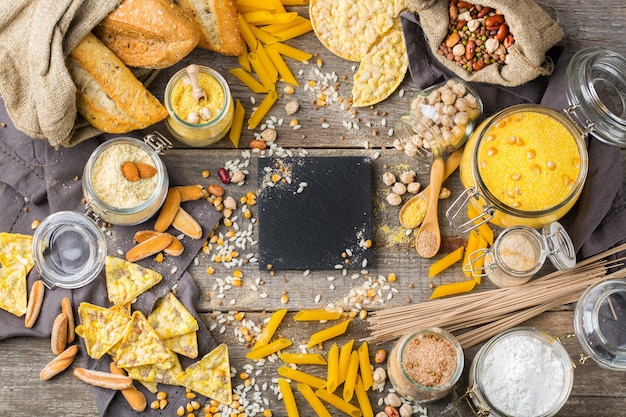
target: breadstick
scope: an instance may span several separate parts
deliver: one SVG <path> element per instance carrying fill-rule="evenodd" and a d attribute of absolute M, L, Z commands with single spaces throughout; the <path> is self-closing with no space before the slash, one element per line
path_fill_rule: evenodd
<path fill-rule="evenodd" d="M 64 313 L 60 313 L 56 318 L 53 323 L 51 335 L 51 349 L 54 354 L 57 355 L 61 354 L 65 349 L 67 344 L 67 337 L 68 333 L 67 328 L 67 324 L 68 320 L 66 315 Z"/>
<path fill-rule="evenodd" d="M 75 368 L 73 371 L 75 377 L 84 382 L 91 385 L 114 390 L 120 390 L 128 388 L 132 385 L 132 380 L 130 377 L 122 375 L 118 375 L 101 371 L 92 370 L 84 368 Z"/>
<path fill-rule="evenodd" d="M 65 349 L 62 353 L 58 355 L 43 368 L 40 373 L 40 380 L 48 380 L 60 373 L 69 367 L 73 361 L 77 354 L 78 350 L 78 345 L 73 345 Z"/>
<path fill-rule="evenodd" d="M 173 236 L 167 233 L 160 233 L 136 245 L 126 252 L 126 259 L 130 262 L 135 262 L 155 254 L 167 248 L 171 243 Z"/>
<path fill-rule="evenodd" d="M 66 315 L 67 319 L 67 343 L 72 343 L 75 338 L 75 323 L 73 311 L 71 301 L 67 296 L 61 300 L 61 311 Z"/>
<path fill-rule="evenodd" d="M 32 328 L 36 322 L 40 313 L 43 302 L 45 287 L 43 281 L 39 280 L 34 282 L 30 292 L 25 319 L 25 328 Z"/>
<path fill-rule="evenodd" d="M 137 389 L 133 384 L 131 387 L 120 390 L 124 397 L 129 404 L 135 411 L 140 412 L 144 411 L 147 405 L 147 401 L 143 393 Z M 110 370 L 112 374 L 114 374 L 126 376 L 126 373 L 121 369 L 116 366 L 114 362 L 110 362 Z"/>

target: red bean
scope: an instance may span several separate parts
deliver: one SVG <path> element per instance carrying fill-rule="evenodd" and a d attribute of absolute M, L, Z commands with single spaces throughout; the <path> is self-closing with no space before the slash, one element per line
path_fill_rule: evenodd
<path fill-rule="evenodd" d="M 221 182 L 225 184 L 229 184 L 230 182 L 230 176 L 228 172 L 225 168 L 221 167 L 223 168 L 219 168 L 217 172 L 219 178 Z"/>

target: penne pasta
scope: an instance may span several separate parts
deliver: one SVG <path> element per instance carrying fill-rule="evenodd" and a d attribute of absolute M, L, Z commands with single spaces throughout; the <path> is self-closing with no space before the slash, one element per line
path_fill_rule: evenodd
<path fill-rule="evenodd" d="M 281 309 L 274 312 L 257 338 L 253 348 L 255 349 L 258 347 L 263 346 L 268 344 L 287 312 L 287 309 Z"/>
<path fill-rule="evenodd" d="M 296 385 L 298 389 L 303 396 L 311 406 L 317 415 L 319 417 L 333 417 L 326 408 L 320 399 L 315 393 L 310 386 L 305 384 L 300 383 Z"/>
<path fill-rule="evenodd" d="M 317 389 L 326 388 L 326 381 L 322 379 L 307 373 L 286 366 L 282 366 L 277 369 L 278 374 L 284 377 L 292 380 L 298 382 L 305 384 Z"/>
<path fill-rule="evenodd" d="M 293 74 L 284 61 L 278 51 L 270 49 L 266 49 L 266 52 L 269 57 L 280 75 L 283 81 L 287 83 L 296 86 L 300 86 Z"/>
<path fill-rule="evenodd" d="M 257 347 L 247 353 L 246 356 L 249 359 L 257 361 L 273 353 L 275 353 L 292 345 L 292 342 L 284 338 L 280 338 L 266 345 L 260 346 L 262 347 Z"/>
<path fill-rule="evenodd" d="M 350 359 L 346 373 L 343 389 L 343 399 L 348 402 L 352 399 L 354 392 L 354 388 L 359 368 L 359 355 L 357 351 L 352 351 L 351 354 Z"/>
<path fill-rule="evenodd" d="M 248 72 L 252 70 L 250 62 L 248 56 L 248 52 L 247 48 L 244 48 L 245 50 L 242 54 L 237 57 L 239 65 Z"/>
<path fill-rule="evenodd" d="M 321 355 L 317 353 L 281 353 L 277 356 L 284 362 L 293 364 L 304 365 L 326 365 L 327 363 L 326 359 Z"/>
<path fill-rule="evenodd" d="M 255 93 L 266 93 L 270 91 L 252 76 L 251 74 L 247 72 L 242 68 L 234 68 L 229 70 L 229 72 L 243 83 Z"/>
<path fill-rule="evenodd" d="M 265 45 L 267 45 L 275 43 L 280 41 L 279 39 L 275 37 L 271 34 L 264 30 L 256 27 L 254 26 L 250 26 L 250 28 L 256 38 L 260 41 Z"/>
<path fill-rule="evenodd" d="M 305 21 L 307 22 L 303 22 L 293 27 L 274 33 L 273 35 L 278 38 L 282 41 L 288 40 L 307 33 L 312 30 L 312 26 L 309 20 Z"/>
<path fill-rule="evenodd" d="M 285 406 L 287 413 L 287 417 L 299 417 L 299 412 L 296 403 L 294 395 L 290 385 L 288 381 L 283 378 L 279 378 L 278 381 L 279 388 L 283 398 L 283 402 Z"/>
<path fill-rule="evenodd" d="M 492 246 L 494 241 L 494 233 L 493 231 L 487 222 L 486 222 L 477 227 L 479 233 L 480 233 L 490 246 Z M 469 219 L 478 219 L 473 222 L 476 223 L 480 223 L 479 212 L 475 209 L 473 205 L 468 204 L 467 215 Z"/>
<path fill-rule="evenodd" d="M 309 20 L 301 16 L 298 16 L 290 22 L 286 23 L 279 23 L 267 25 L 262 27 L 263 30 L 271 34 L 273 34 L 293 27 L 303 23 Z"/>
<path fill-rule="evenodd" d="M 286 11 L 281 1 L 279 0 L 269 0 L 273 7 L 275 12 L 280 13 L 285 13 Z"/>
<path fill-rule="evenodd" d="M 317 332 L 312 335 L 307 344 L 307 347 L 310 348 L 330 339 L 341 335 L 345 333 L 350 322 L 350 318 L 340 323 L 327 328 Z"/>
<path fill-rule="evenodd" d="M 271 90 L 266 96 L 258 107 L 253 112 L 248 120 L 248 128 L 253 129 L 257 127 L 260 122 L 265 116 L 269 110 L 275 102 L 277 98 L 277 94 L 275 90 Z"/>
<path fill-rule="evenodd" d="M 273 49 L 278 51 L 282 55 L 291 58 L 300 62 L 305 62 L 311 59 L 312 55 L 308 53 L 293 47 L 280 42 L 279 42 L 267 45 L 267 49 Z"/>
<path fill-rule="evenodd" d="M 259 77 L 264 87 L 268 90 L 275 90 L 275 78 L 272 78 L 266 67 L 258 55 L 254 52 L 249 52 L 248 57 L 252 67 Z"/>
<path fill-rule="evenodd" d="M 327 355 L 328 359 L 327 374 L 327 388 L 330 392 L 334 392 L 339 384 L 338 380 L 339 378 L 339 349 L 337 345 L 333 344 L 329 350 Z"/>
<path fill-rule="evenodd" d="M 479 236 L 475 229 L 472 229 L 469 234 L 468 240 L 466 246 L 465 253 L 463 261 L 463 266 L 468 265 L 469 261 L 469 255 L 476 251 L 478 247 L 479 241 Z M 472 275 L 470 270 L 463 269 L 464 274 L 468 277 Z"/>
<path fill-rule="evenodd" d="M 359 365 L 362 382 L 365 390 L 368 390 L 371 386 L 373 382 L 373 374 L 372 367 L 369 356 L 369 348 L 366 341 L 361 344 L 357 351 L 359 356 Z"/>
<path fill-rule="evenodd" d="M 342 313 L 339 311 L 332 311 L 320 309 L 311 309 L 309 310 L 302 310 L 295 314 L 293 318 L 296 321 L 314 321 L 331 320 L 335 320 L 340 318 Z"/>
<path fill-rule="evenodd" d="M 464 248 L 465 247 L 461 246 L 455 250 L 437 261 L 431 264 L 429 268 L 429 279 L 437 275 L 443 271 L 463 258 Z"/>
<path fill-rule="evenodd" d="M 315 391 L 315 392 L 318 397 L 330 404 L 341 411 L 352 417 L 362 417 L 362 412 L 358 408 L 336 395 L 329 392 L 325 389 L 319 389 Z"/>
<path fill-rule="evenodd" d="M 241 35 L 251 51 L 255 51 L 259 42 L 252 32 L 247 22 L 246 22 L 241 14 L 238 14 L 239 27 Z"/>
<path fill-rule="evenodd" d="M 236 100 L 235 104 L 235 108 L 233 120 L 231 128 L 229 132 L 229 138 L 235 147 L 238 148 L 239 143 L 243 127 L 244 120 L 245 116 L 245 110 L 243 106 L 239 100 Z"/>
<path fill-rule="evenodd" d="M 350 340 L 350 341 L 343 345 L 340 350 L 339 357 L 339 370 L 338 385 L 344 382 L 353 347 L 354 343 L 354 340 Z"/>
<path fill-rule="evenodd" d="M 362 417 L 374 417 L 373 409 L 365 388 L 364 388 L 362 380 L 359 376 L 357 379 L 355 386 L 355 393 L 360 409 L 362 413 Z"/>
<path fill-rule="evenodd" d="M 265 11 L 258 11 L 241 14 L 242 16 L 247 23 L 254 26 L 274 24 L 284 24 L 289 23 L 295 19 L 298 15 L 298 12 L 272 13 Z"/>
<path fill-rule="evenodd" d="M 269 0 L 236 0 L 235 3 L 236 8 L 239 9 L 240 7 L 249 8 L 259 9 L 271 11 L 275 11 L 275 8 L 273 2 Z"/>
<path fill-rule="evenodd" d="M 260 43 L 257 46 L 256 53 L 261 62 L 265 68 L 270 77 L 272 84 L 274 84 L 278 77 L 278 71 L 271 60 L 266 51 L 265 47 Z"/>

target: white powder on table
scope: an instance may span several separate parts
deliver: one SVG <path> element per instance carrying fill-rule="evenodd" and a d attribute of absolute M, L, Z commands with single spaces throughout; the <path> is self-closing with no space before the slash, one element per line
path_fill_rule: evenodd
<path fill-rule="evenodd" d="M 157 183 L 157 175 L 136 181 L 128 181 L 123 174 L 121 168 L 125 161 L 142 162 L 154 166 L 154 162 L 148 153 L 135 145 L 122 143 L 107 147 L 99 156 L 94 163 L 91 179 L 94 193 L 105 203 L 118 208 L 129 208 L 136 207 L 150 198 L 155 191 Z"/>
<path fill-rule="evenodd" d="M 477 371 L 480 381 L 482 394 L 497 408 L 508 415 L 517 417 L 541 415 L 554 408 L 566 386 L 566 371 L 563 361 L 551 345 L 535 337 L 511 334 L 497 341 L 485 355 L 482 365 Z"/>

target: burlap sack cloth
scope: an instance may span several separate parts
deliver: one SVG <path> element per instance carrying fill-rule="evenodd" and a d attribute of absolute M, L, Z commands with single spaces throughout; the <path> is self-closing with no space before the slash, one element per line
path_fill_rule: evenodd
<path fill-rule="evenodd" d="M 7 0 L 0 2 L 0 95 L 3 99 L 10 117 L 17 128 L 29 136 L 38 139 L 47 139 L 52 146 L 71 146 L 83 140 L 101 133 L 76 115 L 76 90 L 65 64 L 65 58 L 93 27 L 107 15 L 121 0 Z"/>
<path fill-rule="evenodd" d="M 508 49 L 505 64 L 500 67 L 494 64 L 489 65 L 479 71 L 469 72 L 464 69 L 454 62 L 437 53 L 439 46 L 444 42 L 448 35 L 449 9 L 450 0 L 407 0 L 407 8 L 417 14 L 422 28 L 427 38 L 430 47 L 437 59 L 445 66 L 458 76 L 468 81 L 495 84 L 510 87 L 519 86 L 539 76 L 551 74 L 554 68 L 554 64 L 550 58 L 546 56 L 546 52 L 563 38 L 564 34 L 562 30 L 549 14 L 532 0 L 481 0 L 473 3 L 497 9 L 502 12 L 509 27 L 510 33 L 514 35 L 515 43 Z"/>

